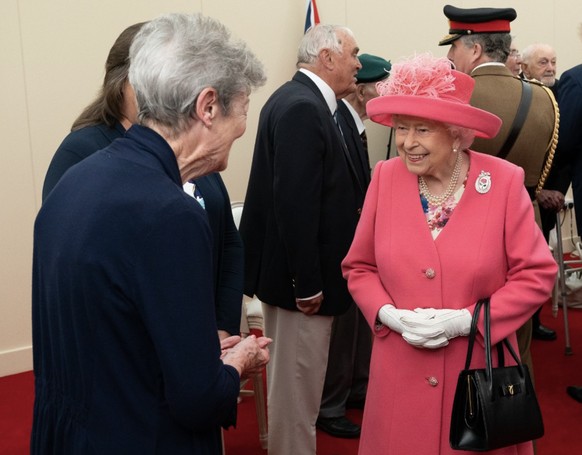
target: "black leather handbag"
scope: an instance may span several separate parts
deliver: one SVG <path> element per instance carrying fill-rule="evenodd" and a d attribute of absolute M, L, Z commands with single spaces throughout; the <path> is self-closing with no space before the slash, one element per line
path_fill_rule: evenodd
<path fill-rule="evenodd" d="M 488 451 L 540 438 L 544 433 L 543 420 L 527 366 L 522 364 L 507 339 L 497 344 L 498 360 L 498 368 L 492 368 L 491 355 L 489 299 L 478 300 L 472 319 L 465 369 L 460 372 L 453 403 L 449 442 L 452 448 L 457 450 Z M 469 369 L 476 335 L 479 313 L 482 306 L 484 307 L 484 333 L 486 369 Z M 504 350 L 504 345 L 518 364 L 514 366 L 504 366 Z"/>

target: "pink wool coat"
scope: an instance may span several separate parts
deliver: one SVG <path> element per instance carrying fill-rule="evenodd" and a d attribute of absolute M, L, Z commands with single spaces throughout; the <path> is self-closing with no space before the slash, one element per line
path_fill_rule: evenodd
<path fill-rule="evenodd" d="M 435 241 L 431 236 L 419 197 L 417 177 L 408 171 L 400 158 L 380 162 L 375 170 L 352 246 L 342 264 L 344 276 L 348 281 L 349 290 L 375 333 L 368 391 L 358 455 L 436 455 L 470 453 L 454 451 L 448 446 L 452 402 L 459 372 L 464 366 L 467 349 L 467 337 L 454 338 L 445 348 L 433 350 L 416 348 L 405 342 L 401 335 L 386 328 L 375 329 L 376 316 L 381 306 L 390 302 L 397 308 L 466 308 L 472 313 L 477 299 L 491 295 L 492 343 L 508 336 L 517 353 L 516 332 L 550 296 L 558 268 L 534 219 L 532 205 L 523 186 L 524 174 L 521 168 L 502 160 L 470 151 L 470 168 L 465 191 L 447 224 Z M 534 453 L 529 442 L 491 452 L 498 455 L 523 455 Z M 476 191 L 475 182 L 481 171 L 490 172 L 491 188 L 484 195 Z M 472 368 L 484 366 L 483 338 L 479 335 L 473 358 Z"/>

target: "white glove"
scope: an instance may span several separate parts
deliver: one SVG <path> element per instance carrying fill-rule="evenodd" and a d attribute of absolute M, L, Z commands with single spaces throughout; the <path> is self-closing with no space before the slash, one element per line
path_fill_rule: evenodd
<path fill-rule="evenodd" d="M 427 321 L 432 316 L 428 314 L 417 313 L 413 311 L 404 309 L 397 309 L 392 305 L 388 304 L 381 307 L 378 314 L 379 321 L 392 330 L 402 334 L 403 339 L 410 344 L 416 347 L 438 348 L 448 344 L 447 338 L 443 336 L 444 332 L 441 328 L 430 329 L 424 324 L 420 324 L 423 320 Z M 405 319 L 409 321 L 414 321 L 415 324 L 423 327 L 422 332 L 416 330 L 406 326 L 401 322 Z"/>
<path fill-rule="evenodd" d="M 461 309 L 457 310 L 449 309 L 418 308 L 413 311 L 417 314 L 421 314 L 428 317 L 423 319 L 403 317 L 400 321 L 405 328 L 405 331 L 409 331 L 418 336 L 429 336 L 439 330 L 442 330 L 444 337 L 449 340 L 459 336 L 467 336 L 470 331 L 472 317 L 470 313 L 467 309 Z"/>
<path fill-rule="evenodd" d="M 396 309 L 392 304 L 386 304 L 381 307 L 378 313 L 378 318 L 382 324 L 394 331 L 400 334 L 405 330 L 401 323 L 400 320 L 402 316 L 401 310 Z M 409 313 L 413 313 L 411 310 Z"/>
<path fill-rule="evenodd" d="M 411 345 L 419 348 L 436 349 L 443 347 L 450 343 L 442 330 L 437 332 L 434 336 L 423 335 L 409 331 L 405 331 L 402 335 L 405 341 Z"/>

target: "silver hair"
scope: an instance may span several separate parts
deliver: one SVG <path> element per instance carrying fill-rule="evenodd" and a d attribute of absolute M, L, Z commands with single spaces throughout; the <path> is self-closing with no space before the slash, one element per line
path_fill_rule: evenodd
<path fill-rule="evenodd" d="M 352 31 L 348 28 L 343 26 L 322 24 L 317 24 L 309 29 L 304 35 L 299 45 L 297 57 L 297 66 L 303 65 L 311 65 L 315 63 L 320 53 L 324 49 L 328 49 L 334 52 L 341 54 L 343 49 L 342 47 L 341 32 L 353 37 Z"/>
<path fill-rule="evenodd" d="M 133 40 L 130 50 L 129 80 L 135 91 L 138 107 L 138 123 L 143 124 L 153 123 L 163 127 L 174 137 L 186 130 L 195 112 L 197 98 L 203 89 L 211 87 L 217 90 L 219 102 L 227 116 L 232 100 L 242 93 L 249 94 L 253 89 L 264 85 L 266 78 L 263 65 L 242 41 L 233 40 L 227 28 L 215 19 L 197 14 L 167 14 L 145 24 Z"/>
<path fill-rule="evenodd" d="M 530 61 L 538 47 L 538 45 L 536 44 L 532 44 L 523 49 L 521 52 L 522 61 L 527 64 L 531 62 Z"/>
<path fill-rule="evenodd" d="M 521 53 L 522 61 L 527 64 L 532 63 L 531 61 L 536 53 L 541 49 L 545 48 L 549 48 L 553 51 L 554 50 L 552 46 L 548 44 L 544 43 L 535 43 L 527 46 Z"/>
<path fill-rule="evenodd" d="M 466 47 L 472 47 L 475 43 L 480 44 L 485 54 L 494 62 L 505 63 L 510 53 L 510 48 L 512 39 L 510 33 L 477 33 L 470 35 L 463 35 L 460 39 Z"/>
<path fill-rule="evenodd" d="M 460 143 L 459 150 L 467 150 L 472 144 L 474 140 L 475 136 L 475 131 L 472 129 L 450 124 L 444 123 L 445 127 L 453 139 L 459 139 Z"/>

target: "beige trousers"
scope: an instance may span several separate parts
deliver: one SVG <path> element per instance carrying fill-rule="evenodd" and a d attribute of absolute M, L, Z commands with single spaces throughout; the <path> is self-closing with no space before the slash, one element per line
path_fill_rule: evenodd
<path fill-rule="evenodd" d="M 326 372 L 333 316 L 308 316 L 298 311 L 290 311 L 263 303 L 263 311 L 265 330 L 265 335 L 273 339 L 273 343 L 269 346 L 271 359 L 267 367 L 268 455 L 316 455 L 316 421 L 319 411 Z"/>

